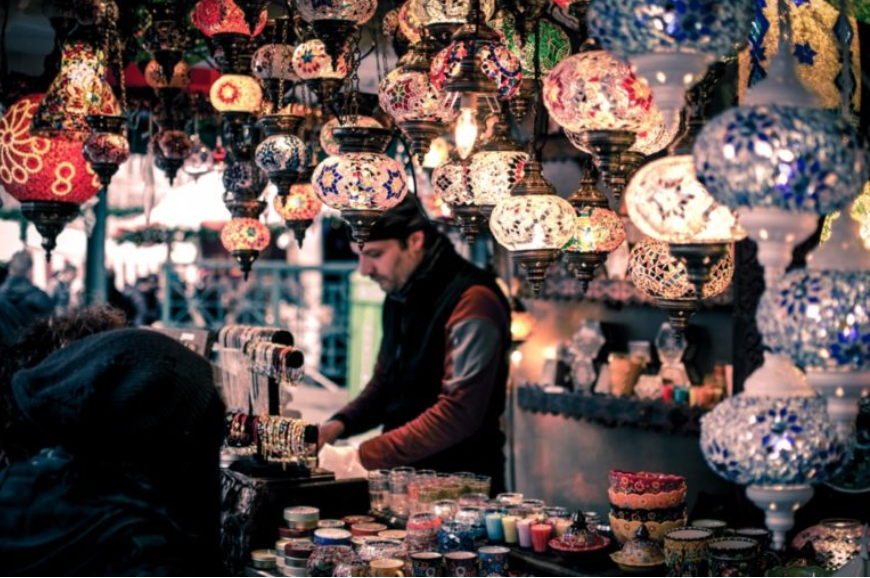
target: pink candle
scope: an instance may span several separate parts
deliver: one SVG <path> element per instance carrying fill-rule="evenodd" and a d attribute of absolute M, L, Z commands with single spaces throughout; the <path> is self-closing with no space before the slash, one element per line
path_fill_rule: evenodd
<path fill-rule="evenodd" d="M 519 544 L 521 548 L 525 548 L 527 549 L 532 547 L 531 529 L 532 521 L 528 519 L 519 519 L 516 523 Z"/>
<path fill-rule="evenodd" d="M 545 553 L 547 549 L 548 544 L 552 531 L 552 526 L 545 524 L 536 524 L 531 526 L 531 537 L 534 551 L 537 553 Z"/>

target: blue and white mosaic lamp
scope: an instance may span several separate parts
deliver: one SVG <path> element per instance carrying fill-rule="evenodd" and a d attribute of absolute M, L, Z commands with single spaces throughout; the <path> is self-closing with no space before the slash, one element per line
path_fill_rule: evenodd
<path fill-rule="evenodd" d="M 747 486 L 747 497 L 766 512 L 766 524 L 774 534 L 773 547 L 778 550 L 784 547 L 786 533 L 794 526 L 794 512 L 811 499 L 814 493 L 812 484 L 821 483 L 833 476 L 845 461 L 850 447 L 837 435 L 836 427 L 825 413 L 825 401 L 813 391 L 803 373 L 783 354 L 766 353 L 764 365 L 746 380 L 744 392 L 725 400 L 703 417 L 701 423 L 701 449 L 709 465 L 717 474 L 730 481 Z"/>
<path fill-rule="evenodd" d="M 591 36 L 598 39 L 604 49 L 618 57 L 629 61 L 638 75 L 646 79 L 652 88 L 656 104 L 668 119 L 680 110 L 684 103 L 685 91 L 701 79 L 710 64 L 736 49 L 746 41 L 755 12 L 755 0 L 733 0 L 726 2 L 719 0 L 592 0 L 587 16 Z"/>
<path fill-rule="evenodd" d="M 717 201 L 737 212 L 740 223 L 758 246 L 758 260 L 765 268 L 765 278 L 768 288 L 776 283 L 791 260 L 793 248 L 811 235 L 816 229 L 819 217 L 844 207 L 860 192 L 869 175 L 865 153 L 860 147 L 856 134 L 846 121 L 820 108 L 818 96 L 804 86 L 796 76 L 794 58 L 783 39 L 779 51 L 770 64 L 767 77 L 747 92 L 741 106 L 729 109 L 709 122 L 700 133 L 692 150 L 698 179 Z M 786 17 L 783 35 L 789 35 L 790 23 Z"/>
<path fill-rule="evenodd" d="M 797 366 L 804 370 L 812 387 L 827 399 L 827 412 L 836 423 L 843 440 L 852 437 L 861 397 L 870 393 L 870 252 L 866 248 L 860 235 L 860 224 L 846 214 L 833 221 L 829 240 L 809 255 L 807 268 L 788 272 L 773 291 L 766 293 L 758 311 L 758 324 L 766 343 L 773 348 L 789 356 Z"/>

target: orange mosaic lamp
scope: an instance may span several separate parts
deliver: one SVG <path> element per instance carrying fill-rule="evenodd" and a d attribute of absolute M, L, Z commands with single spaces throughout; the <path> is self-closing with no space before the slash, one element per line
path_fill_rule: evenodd
<path fill-rule="evenodd" d="M 290 186 L 288 195 L 283 198 L 280 194 L 276 194 L 273 201 L 273 209 L 284 219 L 286 226 L 292 230 L 299 246 L 302 246 L 308 228 L 312 225 L 313 221 L 320 212 L 322 207 L 322 202 L 314 191 L 313 185 L 309 181 Z"/>
<path fill-rule="evenodd" d="M 257 219 L 244 217 L 236 217 L 226 224 L 221 232 L 221 241 L 224 247 L 240 264 L 245 280 L 247 280 L 253 263 L 261 251 L 268 247 L 271 237 L 268 227 Z"/>

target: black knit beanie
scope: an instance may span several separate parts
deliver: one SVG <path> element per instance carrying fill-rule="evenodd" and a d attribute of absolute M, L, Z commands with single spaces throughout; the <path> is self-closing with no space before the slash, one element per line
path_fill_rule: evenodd
<path fill-rule="evenodd" d="M 193 445 L 222 436 L 214 414 L 223 413 L 223 406 L 213 382 L 211 366 L 208 361 L 171 338 L 155 331 L 138 329 L 122 329 L 91 336 L 58 350 L 35 367 L 17 372 L 13 380 L 13 391 L 17 404 L 28 419 L 45 433 L 48 439 L 80 455 L 92 452 L 103 454 L 114 451 L 129 459 L 159 455 L 168 457 L 176 451 L 188 452 Z"/>
<path fill-rule="evenodd" d="M 424 230 L 430 236 L 433 230 L 419 203 L 413 195 L 409 194 L 398 205 L 384 212 L 371 228 L 370 241 L 378 241 L 391 239 L 404 240 L 415 231 Z"/>

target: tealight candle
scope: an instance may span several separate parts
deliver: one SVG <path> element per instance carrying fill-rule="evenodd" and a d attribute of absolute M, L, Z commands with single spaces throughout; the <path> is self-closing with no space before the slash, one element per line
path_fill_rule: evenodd
<path fill-rule="evenodd" d="M 531 526 L 531 538 L 534 552 L 539 553 L 545 553 L 547 549 L 548 544 L 552 531 L 552 526 L 545 524 L 536 524 Z"/>
<path fill-rule="evenodd" d="M 503 514 L 500 512 L 492 512 L 486 514 L 485 521 L 486 525 L 487 537 L 490 542 L 500 542 L 504 540 L 504 534 L 502 520 Z"/>
<path fill-rule="evenodd" d="M 521 519 L 516 522 L 519 544 L 521 548 L 531 548 L 532 546 L 531 532 L 532 520 L 526 519 Z"/>
<path fill-rule="evenodd" d="M 508 515 L 502 517 L 502 524 L 505 544 L 516 544 L 518 541 L 518 527 L 517 529 L 518 520 L 516 516 Z"/>
<path fill-rule="evenodd" d="M 569 520 L 560 518 L 555 520 L 554 531 L 555 537 L 560 538 L 571 525 L 573 523 Z"/>

